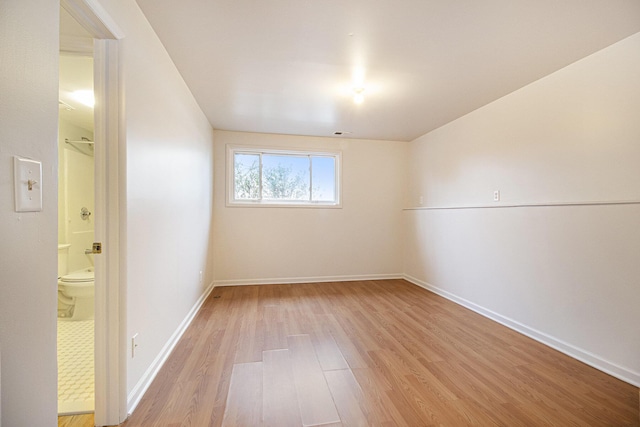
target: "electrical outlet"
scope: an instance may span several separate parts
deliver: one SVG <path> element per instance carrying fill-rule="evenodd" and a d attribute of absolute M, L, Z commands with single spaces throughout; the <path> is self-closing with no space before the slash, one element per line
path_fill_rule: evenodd
<path fill-rule="evenodd" d="M 500 201 L 500 192 L 499 190 L 495 190 L 493 193 L 493 201 L 498 202 L 496 201 Z"/>
<path fill-rule="evenodd" d="M 203 282 L 203 271 L 200 271 L 199 274 L 199 283 L 202 284 Z"/>
<path fill-rule="evenodd" d="M 131 358 L 134 358 L 135 356 L 138 345 L 138 333 L 137 333 L 132 337 L 131 342 Z"/>
<path fill-rule="evenodd" d="M 419 205 L 422 206 L 424 202 L 424 199 L 422 195 L 419 198 Z"/>

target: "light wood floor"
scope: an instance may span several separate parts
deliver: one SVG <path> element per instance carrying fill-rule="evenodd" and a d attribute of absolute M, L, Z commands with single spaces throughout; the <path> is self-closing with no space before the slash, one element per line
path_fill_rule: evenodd
<path fill-rule="evenodd" d="M 369 426 L 468 426 L 640 426 L 639 389 L 581 363 L 453 303 L 401 280 L 216 288 L 191 325 L 124 427 L 172 426 Z"/>
<path fill-rule="evenodd" d="M 94 414 L 81 414 L 83 415 L 62 416 L 58 417 L 58 427 L 94 427 Z"/>

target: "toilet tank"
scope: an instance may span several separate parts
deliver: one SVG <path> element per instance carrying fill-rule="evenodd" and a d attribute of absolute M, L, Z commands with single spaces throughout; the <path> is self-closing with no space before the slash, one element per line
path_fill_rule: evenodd
<path fill-rule="evenodd" d="M 68 264 L 69 252 L 70 244 L 58 244 L 58 277 L 64 276 L 64 275 L 68 274 Z"/>

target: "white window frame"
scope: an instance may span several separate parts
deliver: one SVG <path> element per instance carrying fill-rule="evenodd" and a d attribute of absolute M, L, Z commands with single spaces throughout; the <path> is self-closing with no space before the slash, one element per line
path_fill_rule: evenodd
<path fill-rule="evenodd" d="M 341 182 L 342 172 L 342 151 L 288 149 L 252 146 L 226 145 L 226 205 L 230 207 L 286 207 L 309 208 L 342 208 Z M 265 154 L 299 156 L 309 156 L 330 157 L 334 159 L 335 163 L 335 201 L 291 201 L 265 200 L 261 199 L 255 200 L 239 199 L 235 199 L 235 153 L 250 154 Z M 310 180 L 312 178 L 311 171 L 310 172 Z"/>

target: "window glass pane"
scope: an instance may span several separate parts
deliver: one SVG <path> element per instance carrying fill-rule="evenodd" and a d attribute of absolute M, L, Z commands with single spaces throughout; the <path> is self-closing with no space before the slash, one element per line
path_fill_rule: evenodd
<path fill-rule="evenodd" d="M 335 157 L 329 157 L 311 156 L 312 166 L 312 201 L 335 201 Z"/>
<path fill-rule="evenodd" d="M 262 161 L 262 177 L 263 199 L 278 200 L 309 201 L 310 173 L 309 157 L 303 156 L 263 154 Z"/>
<path fill-rule="evenodd" d="M 260 158 L 260 154 L 252 154 L 236 153 L 234 157 L 234 196 L 236 200 L 256 200 L 260 198 L 259 168 Z"/>
<path fill-rule="evenodd" d="M 340 207 L 338 178 L 340 159 L 340 153 L 296 151 L 289 152 L 281 150 L 263 150 L 257 147 L 243 149 L 227 148 L 233 162 L 228 171 L 232 186 L 229 193 L 227 203 L 248 206 L 273 205 L 289 206 Z"/>

